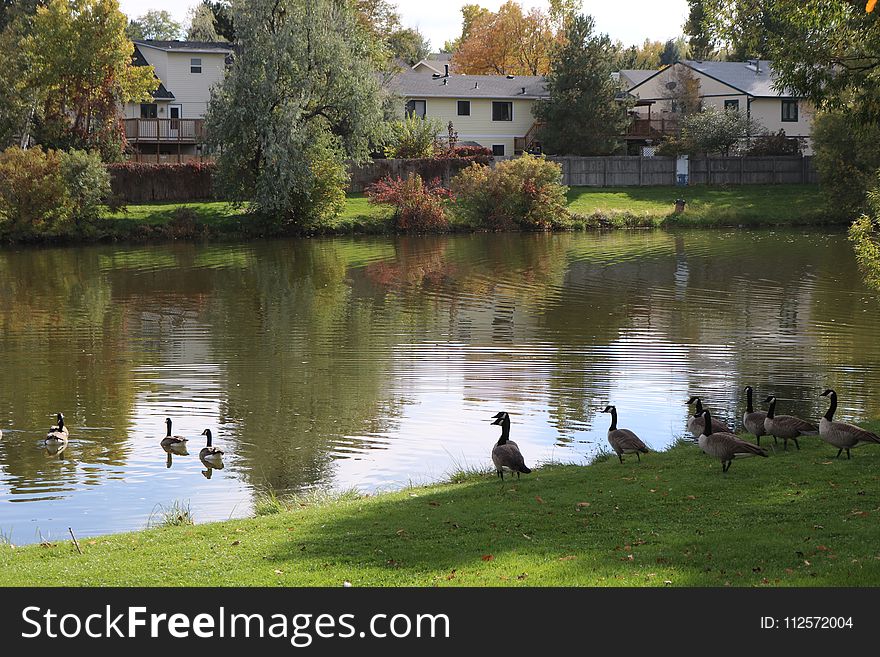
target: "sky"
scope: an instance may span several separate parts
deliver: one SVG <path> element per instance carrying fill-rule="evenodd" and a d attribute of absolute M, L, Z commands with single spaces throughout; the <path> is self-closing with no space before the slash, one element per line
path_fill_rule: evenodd
<path fill-rule="evenodd" d="M 599 31 L 608 33 L 613 40 L 619 40 L 626 45 L 641 44 L 646 38 L 663 41 L 680 35 L 688 12 L 687 0 L 631 0 L 627 2 L 602 0 L 583 0 L 583 11 L 594 16 Z M 416 27 L 429 39 L 434 50 L 439 49 L 447 39 L 455 38 L 460 34 L 461 20 L 460 7 L 468 2 L 475 3 L 495 11 L 505 0 L 437 0 L 430 2 L 423 0 L 398 0 L 396 4 L 405 27 Z M 136 17 L 152 9 L 169 11 L 179 22 L 188 23 L 187 14 L 190 8 L 198 4 L 198 0 L 120 0 L 121 9 L 131 17 Z M 536 7 L 547 8 L 548 2 L 539 0 L 520 0 L 520 4 L 527 8 Z"/>

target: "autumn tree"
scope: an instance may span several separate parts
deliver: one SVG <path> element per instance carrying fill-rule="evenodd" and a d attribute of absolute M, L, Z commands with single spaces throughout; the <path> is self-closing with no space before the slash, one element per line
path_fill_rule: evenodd
<path fill-rule="evenodd" d="M 463 42 L 467 41 L 473 27 L 479 20 L 491 14 L 491 11 L 476 4 L 466 4 L 461 7 L 462 19 L 462 32 L 456 39 L 446 41 L 443 48 L 445 52 L 453 53 L 459 50 Z"/>
<path fill-rule="evenodd" d="M 173 19 L 170 13 L 164 10 L 150 10 L 143 15 L 130 21 L 126 29 L 127 34 L 129 39 L 148 40 L 174 40 L 179 39 L 183 29 L 181 24 Z"/>
<path fill-rule="evenodd" d="M 105 158 L 117 157 L 124 142 L 119 111 L 121 105 L 130 101 L 148 100 L 156 85 L 152 67 L 137 67 L 132 64 L 132 44 L 125 35 L 126 19 L 115 0 L 48 0 L 33 16 L 19 15 L 3 33 L 0 51 L 0 85 L 15 98 L 0 114 L 0 136 L 22 135 L 22 143 L 28 143 L 28 136 L 48 147 L 100 149 Z"/>
<path fill-rule="evenodd" d="M 189 12 L 190 22 L 186 38 L 191 41 L 210 42 L 225 41 L 226 39 L 217 32 L 217 22 L 214 14 L 209 5 L 203 2 L 195 6 Z"/>
<path fill-rule="evenodd" d="M 635 69 L 656 69 L 661 67 L 661 56 L 664 50 L 664 43 L 660 41 L 654 41 L 646 39 L 640 47 L 635 45 L 625 48 L 622 44 L 618 43 L 616 47 L 618 51 L 616 67 L 618 70 Z"/>
<path fill-rule="evenodd" d="M 627 121 L 624 106 L 616 101 L 617 84 L 612 77 L 617 51 L 607 34 L 596 34 L 593 17 L 578 14 L 569 24 L 562 41 L 553 48 L 551 68 L 547 76 L 547 87 L 549 98 L 536 106 L 535 115 L 544 124 L 538 135 L 546 152 L 557 154 L 588 155 L 608 155 L 616 150 Z"/>
<path fill-rule="evenodd" d="M 217 186 L 227 198 L 248 203 L 249 212 L 277 226 L 314 226 L 326 223 L 341 210 L 345 200 L 346 160 L 363 160 L 368 156 L 371 143 L 382 124 L 382 94 L 369 55 L 371 38 L 348 0 L 233 0 L 232 11 L 240 48 L 226 77 L 213 91 L 205 123 L 210 142 L 219 147 Z"/>
<path fill-rule="evenodd" d="M 703 106 L 699 80 L 690 67 L 683 65 L 677 65 L 669 68 L 664 74 L 663 95 L 669 111 L 681 117 L 700 112 Z"/>
<path fill-rule="evenodd" d="M 533 9 L 524 14 L 523 7 L 512 0 L 508 0 L 496 13 L 480 14 L 469 28 L 467 38 L 463 39 L 458 50 L 452 57 L 457 71 L 465 74 L 526 75 L 542 75 L 547 73 L 550 67 L 550 52 L 555 42 L 550 17 L 540 9 Z"/>

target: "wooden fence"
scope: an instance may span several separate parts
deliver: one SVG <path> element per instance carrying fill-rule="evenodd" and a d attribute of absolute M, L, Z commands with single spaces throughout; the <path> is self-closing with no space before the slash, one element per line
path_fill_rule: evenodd
<path fill-rule="evenodd" d="M 729 185 L 752 184 L 791 184 L 818 183 L 818 178 L 810 156 L 734 157 L 689 157 L 688 184 L 725 184 Z M 563 183 L 569 186 L 609 187 L 674 185 L 678 182 L 676 171 L 676 157 L 608 156 L 598 157 L 553 156 L 549 158 L 561 164 L 563 171 Z"/>

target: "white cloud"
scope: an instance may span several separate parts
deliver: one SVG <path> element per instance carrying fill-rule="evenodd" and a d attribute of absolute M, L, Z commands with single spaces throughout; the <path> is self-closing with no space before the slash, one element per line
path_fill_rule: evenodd
<path fill-rule="evenodd" d="M 584 0 L 584 11 L 594 16 L 599 30 L 626 44 L 641 43 L 646 37 L 655 40 L 664 40 L 680 35 L 687 15 L 688 8 L 686 0 L 632 0 L 628 2 L 611 2 L 596 0 Z M 410 27 L 416 27 L 429 38 L 434 48 L 439 48 L 445 40 L 455 38 L 460 32 L 461 20 L 460 7 L 469 0 L 447 0 L 431 2 L 423 0 L 398 0 L 397 4 L 404 24 Z M 131 17 L 136 17 L 152 9 L 169 11 L 178 21 L 185 23 L 189 9 L 198 4 L 197 0 L 120 0 L 122 10 Z M 504 0 L 470 0 L 493 10 L 497 10 Z M 547 1 L 520 0 L 524 7 L 547 7 Z"/>

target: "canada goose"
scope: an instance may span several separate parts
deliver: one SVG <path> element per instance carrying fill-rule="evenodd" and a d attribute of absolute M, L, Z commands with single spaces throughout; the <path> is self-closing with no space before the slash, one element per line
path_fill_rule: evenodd
<path fill-rule="evenodd" d="M 202 448 L 199 454 L 199 458 L 203 461 L 207 461 L 212 467 L 222 467 L 222 457 L 225 453 L 218 448 L 212 445 L 212 434 L 210 429 L 205 429 L 201 435 L 208 437 L 206 446 Z"/>
<path fill-rule="evenodd" d="M 500 412 L 493 417 L 492 425 L 500 425 L 502 429 L 502 434 L 492 450 L 492 459 L 495 466 L 497 475 L 504 479 L 504 468 L 516 473 L 519 480 L 520 473 L 528 474 L 532 470 L 525 465 L 523 457 L 517 444 L 509 440 L 510 426 L 510 419 L 508 413 Z"/>
<path fill-rule="evenodd" d="M 760 437 L 765 435 L 764 419 L 768 416 L 766 411 L 755 411 L 753 407 L 753 390 L 752 386 L 746 386 L 744 390 L 747 398 L 747 409 L 743 416 L 743 425 L 745 429 L 756 437 L 757 444 L 760 445 Z M 774 435 L 774 443 L 776 443 L 776 438 Z"/>
<path fill-rule="evenodd" d="M 172 421 L 170 418 L 166 418 L 165 422 L 167 430 L 166 436 L 161 440 L 160 445 L 164 447 L 168 446 L 185 444 L 188 440 L 186 437 L 178 436 L 172 436 Z"/>
<path fill-rule="evenodd" d="M 700 397 L 693 396 L 687 401 L 687 405 L 695 404 L 695 414 L 688 419 L 687 428 L 696 439 L 703 433 L 703 421 L 702 416 L 703 408 Z M 730 428 L 722 422 L 713 419 L 713 432 L 724 432 L 731 433 Z"/>
<path fill-rule="evenodd" d="M 851 459 L 850 450 L 860 442 L 867 442 L 880 443 L 880 436 L 855 425 L 839 421 L 834 421 L 833 417 L 837 407 L 837 393 L 832 389 L 827 389 L 819 396 L 830 396 L 831 404 L 825 415 L 819 421 L 819 435 L 826 442 L 839 448 L 837 455 L 838 459 L 844 449 L 846 450 L 847 458 Z"/>
<path fill-rule="evenodd" d="M 57 415 L 57 425 L 51 427 L 44 441 L 47 444 L 52 444 L 65 443 L 68 441 L 69 433 L 67 428 L 64 423 L 64 419 L 63 414 L 59 413 Z"/>
<path fill-rule="evenodd" d="M 769 456 L 763 448 L 741 439 L 729 432 L 714 432 L 709 410 L 703 410 L 704 429 L 698 439 L 701 450 L 708 455 L 720 459 L 722 464 L 722 472 L 728 472 L 735 454 L 752 454 L 764 457 Z"/>
<path fill-rule="evenodd" d="M 787 443 L 789 439 L 793 440 L 799 451 L 798 437 L 808 435 L 817 435 L 819 431 L 817 427 L 797 417 L 788 415 L 775 415 L 776 397 L 771 395 L 766 398 L 765 403 L 769 404 L 767 415 L 764 422 L 765 433 L 784 440 L 784 449 L 787 450 Z"/>
<path fill-rule="evenodd" d="M 617 428 L 617 413 L 615 405 L 607 405 L 602 413 L 611 413 L 611 424 L 608 431 L 607 436 L 608 441 L 612 448 L 619 458 L 620 463 L 623 463 L 622 455 L 625 453 L 636 453 L 638 461 L 640 462 L 640 453 L 648 453 L 649 451 L 647 447 L 644 443 L 635 433 L 630 430 Z"/>

